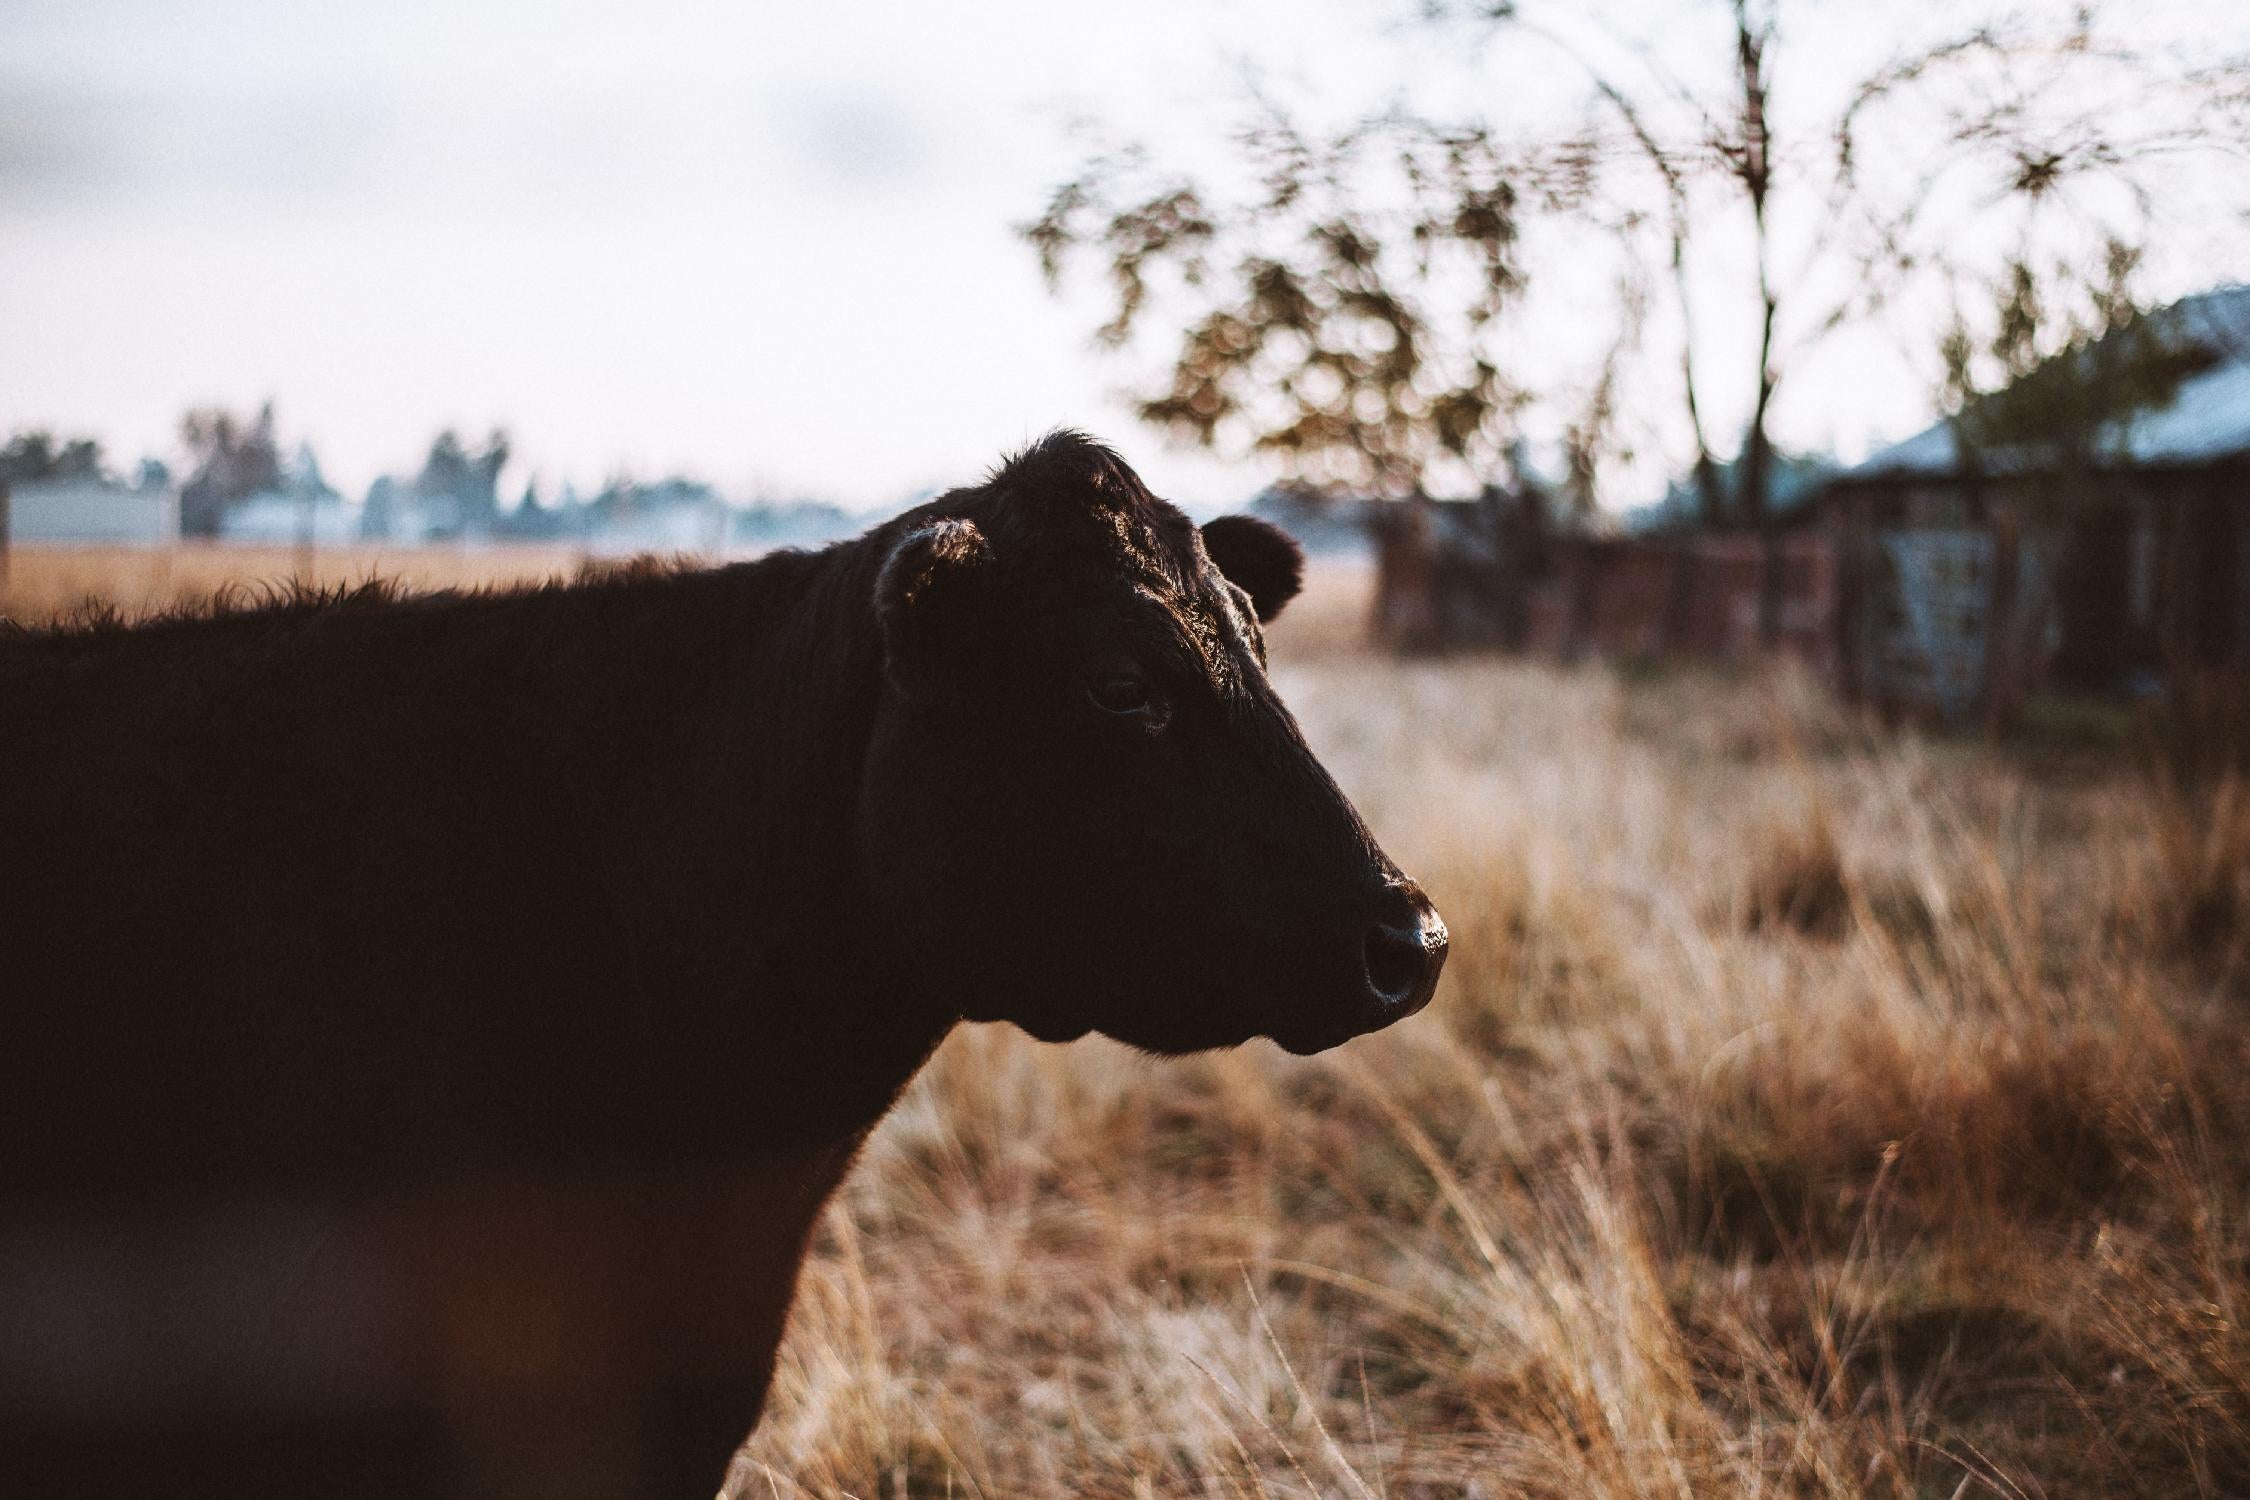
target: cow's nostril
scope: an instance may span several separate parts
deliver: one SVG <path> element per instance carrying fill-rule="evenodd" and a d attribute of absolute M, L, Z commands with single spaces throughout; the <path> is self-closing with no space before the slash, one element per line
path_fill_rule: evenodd
<path fill-rule="evenodd" d="M 1448 946 L 1446 930 L 1433 914 L 1422 915 L 1410 925 L 1378 923 L 1368 928 L 1363 939 L 1363 957 L 1368 985 L 1386 1006 L 1418 1008 L 1430 998 Z"/>

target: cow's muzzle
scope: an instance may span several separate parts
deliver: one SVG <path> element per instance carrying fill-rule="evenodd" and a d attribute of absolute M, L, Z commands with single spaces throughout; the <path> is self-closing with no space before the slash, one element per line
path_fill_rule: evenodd
<path fill-rule="evenodd" d="M 1433 906 L 1417 887 L 1393 888 L 1403 907 L 1369 925 L 1362 939 L 1363 970 L 1368 992 L 1385 1024 L 1420 1011 L 1433 995 L 1449 949 L 1449 931 Z"/>
<path fill-rule="evenodd" d="M 1286 1050 L 1307 1055 L 1391 1024 L 1423 1010 L 1434 994 L 1449 949 L 1449 931 L 1429 899 L 1410 881 L 1386 887 L 1374 916 L 1360 932 L 1358 982 L 1340 1010 L 1314 1021 L 1300 1035 L 1276 1035 Z"/>

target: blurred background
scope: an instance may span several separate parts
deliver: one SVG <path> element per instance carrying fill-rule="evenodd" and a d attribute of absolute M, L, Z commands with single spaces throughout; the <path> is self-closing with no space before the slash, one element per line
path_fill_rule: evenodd
<path fill-rule="evenodd" d="M 2214 0 L 1857 6 L 1809 0 L 853 5 L 7 0 L 0 25 L 0 615 L 34 625 L 94 602 L 151 610 L 247 585 L 389 576 L 432 587 L 557 577 L 645 550 L 719 559 L 846 538 L 1062 424 L 1092 430 L 1198 517 L 1247 507 L 1306 541 L 1312 583 L 1274 630 L 1276 676 L 1325 760 L 1454 925 L 1456 956 L 1428 1017 L 1314 1061 L 1259 1049 L 1158 1067 L 1098 1040 L 1059 1050 L 974 1027 L 954 1037 L 883 1129 L 821 1233 L 745 1493 L 1221 1495 L 2250 1494 L 2250 473 L 2250 11 Z"/>

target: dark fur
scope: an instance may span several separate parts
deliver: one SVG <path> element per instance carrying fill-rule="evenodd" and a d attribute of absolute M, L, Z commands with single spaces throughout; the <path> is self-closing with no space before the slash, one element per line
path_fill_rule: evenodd
<path fill-rule="evenodd" d="M 1314 761 L 1264 678 L 1258 626 L 1297 586 L 1294 546 L 1236 528 L 1214 569 L 1195 529 L 1099 445 L 1061 433 L 962 490 L 841 546 L 701 572 L 644 570 L 529 591 L 399 597 L 380 586 L 158 620 L 0 633 L 0 1473 L 50 1476 L 53 1492 L 509 1490 L 541 1466 L 539 1493 L 706 1493 L 763 1399 L 805 1235 L 868 1130 L 958 1019 L 1008 1019 L 1055 1039 L 1096 1028 L 1159 1052 L 1231 1044 L 1262 1033 L 1311 1051 L 1418 1007 L 1371 1005 L 1361 931 L 1427 913 Z M 1124 662 L 1147 674 L 1162 713 L 1120 719 L 1085 696 Z"/>

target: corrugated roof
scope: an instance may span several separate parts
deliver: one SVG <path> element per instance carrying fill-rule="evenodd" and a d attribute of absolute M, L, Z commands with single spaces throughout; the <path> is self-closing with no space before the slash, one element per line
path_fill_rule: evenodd
<path fill-rule="evenodd" d="M 2136 466 L 2191 466 L 2250 453 L 2250 285 L 2234 285 L 2189 297 L 2155 314 L 2178 337 L 2210 350 L 2217 362 L 2181 382 L 2166 405 L 2139 411 L 2108 426 L 2098 446 L 2121 464 Z M 1955 473 L 1962 465 L 1953 425 L 1942 421 L 1874 455 L 1842 476 L 1847 479 Z M 2042 466 L 2032 454 L 1983 454 L 1980 465 L 1988 470 L 2030 472 Z"/>

